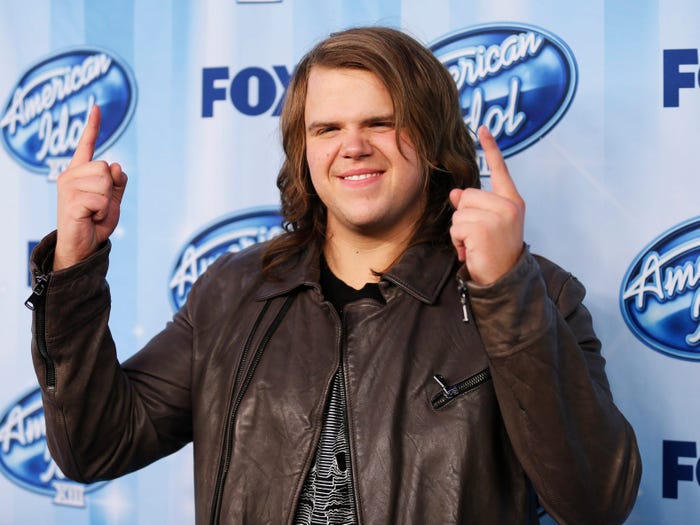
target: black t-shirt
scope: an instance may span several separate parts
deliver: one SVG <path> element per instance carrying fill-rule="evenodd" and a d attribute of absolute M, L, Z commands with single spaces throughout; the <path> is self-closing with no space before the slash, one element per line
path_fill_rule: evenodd
<path fill-rule="evenodd" d="M 320 282 L 324 297 L 331 302 L 342 318 L 342 311 L 345 305 L 353 301 L 363 298 L 373 298 L 381 302 L 385 302 L 381 294 L 378 283 L 366 283 L 362 289 L 356 290 L 334 275 L 327 264 L 326 259 L 322 257 Z"/>

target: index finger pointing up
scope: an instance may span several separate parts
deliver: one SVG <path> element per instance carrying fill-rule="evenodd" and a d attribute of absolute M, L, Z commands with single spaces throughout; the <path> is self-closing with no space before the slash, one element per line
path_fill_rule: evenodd
<path fill-rule="evenodd" d="M 86 163 L 92 161 L 96 142 L 99 133 L 101 118 L 100 107 L 96 105 L 92 107 L 82 134 L 68 168 L 75 167 Z"/>
<path fill-rule="evenodd" d="M 479 140 L 484 152 L 485 157 L 491 173 L 491 184 L 493 193 L 506 197 L 520 197 L 516 187 L 509 173 L 508 169 L 501 152 L 494 138 L 487 127 L 483 125 L 478 128 L 478 134 Z"/>

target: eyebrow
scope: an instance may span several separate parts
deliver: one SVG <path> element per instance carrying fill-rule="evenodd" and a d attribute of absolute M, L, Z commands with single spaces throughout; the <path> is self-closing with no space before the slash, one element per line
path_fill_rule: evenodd
<path fill-rule="evenodd" d="M 389 114 L 383 115 L 370 117 L 362 120 L 360 123 L 362 126 L 366 126 L 382 122 L 394 122 L 395 118 L 395 114 Z M 327 127 L 339 127 L 339 121 L 314 121 L 307 126 L 306 130 L 309 132 Z"/>

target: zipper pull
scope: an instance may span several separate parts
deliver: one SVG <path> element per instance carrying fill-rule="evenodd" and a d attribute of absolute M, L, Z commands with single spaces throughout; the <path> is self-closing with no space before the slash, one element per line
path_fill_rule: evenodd
<path fill-rule="evenodd" d="M 459 393 L 457 385 L 449 386 L 449 385 L 444 377 L 438 374 L 434 374 L 433 378 L 438 384 L 442 390 L 446 398 L 450 399 Z"/>
<path fill-rule="evenodd" d="M 40 299 L 46 290 L 49 280 L 48 276 L 44 275 L 36 275 L 36 283 L 29 298 L 25 301 L 24 305 L 29 309 L 33 311 L 37 308 L 39 299 Z"/>
<path fill-rule="evenodd" d="M 460 302 L 462 306 L 463 319 L 461 320 L 467 324 L 469 321 L 467 303 L 468 305 L 468 289 L 466 284 L 461 277 L 457 276 L 458 283 L 458 288 L 460 295 Z"/>

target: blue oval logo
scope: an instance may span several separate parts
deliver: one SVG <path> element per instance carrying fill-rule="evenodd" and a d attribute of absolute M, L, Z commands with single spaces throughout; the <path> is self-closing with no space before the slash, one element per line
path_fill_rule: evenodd
<path fill-rule="evenodd" d="M 430 49 L 447 68 L 455 81 L 465 122 L 474 132 L 482 123 L 488 127 L 496 139 L 505 158 L 530 146 L 552 129 L 567 111 L 573 99 L 577 85 L 577 66 L 572 52 L 563 41 L 551 33 L 531 25 L 510 23 L 480 25 L 450 34 L 431 45 Z"/>
<path fill-rule="evenodd" d="M 673 357 L 691 360 L 700 360 L 700 216 L 675 227 L 650 243 L 633 261 L 622 282 L 620 297 L 623 318 L 635 336 L 653 349 Z"/>
<path fill-rule="evenodd" d="M 252 245 L 272 239 L 284 231 L 282 225 L 283 219 L 278 209 L 265 207 L 246 210 L 228 215 L 203 228 L 188 241 L 179 255 L 172 271 L 169 285 L 172 305 L 176 310 L 182 307 L 193 284 L 220 255 L 231 252 L 238 252 Z"/>
<path fill-rule="evenodd" d="M 111 52 L 96 48 L 79 48 L 55 54 L 30 67 L 20 78 L 0 114 L 0 127 L 3 143 L 8 152 L 26 169 L 48 175 L 48 180 L 55 180 L 59 174 L 67 168 L 85 126 L 91 107 L 96 104 L 102 108 L 102 119 L 100 132 L 96 142 L 96 156 L 107 149 L 121 134 L 128 124 L 134 111 L 136 102 L 136 85 L 133 75 L 127 66 Z"/>
<path fill-rule="evenodd" d="M 103 487 L 107 482 L 84 485 L 67 479 L 50 456 L 46 440 L 46 427 L 40 389 L 36 388 L 9 406 L 0 418 L 0 471 L 15 484 L 34 492 L 52 497 L 55 504 L 77 507 L 85 507 L 85 495 Z"/>

